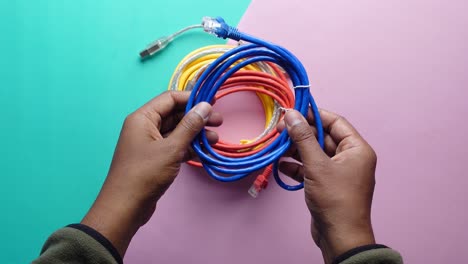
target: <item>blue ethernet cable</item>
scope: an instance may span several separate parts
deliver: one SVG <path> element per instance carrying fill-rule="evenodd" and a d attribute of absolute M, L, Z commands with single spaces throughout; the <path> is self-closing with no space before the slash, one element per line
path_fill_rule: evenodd
<path fill-rule="evenodd" d="M 300 112 L 303 116 L 307 116 L 309 106 L 311 107 L 317 130 L 317 136 L 320 146 L 324 149 L 324 137 L 322 123 L 316 103 L 309 89 L 310 85 L 306 71 L 301 62 L 288 50 L 280 46 L 244 33 L 229 25 L 220 17 L 215 18 L 205 17 L 202 24 L 203 30 L 220 38 L 246 42 L 251 44 L 241 45 L 228 51 L 210 64 L 196 82 L 186 107 L 186 113 L 192 109 L 195 105 L 201 102 L 212 102 L 217 91 L 226 80 L 236 72 L 247 65 L 262 61 L 272 62 L 282 67 L 290 77 L 294 89 L 295 97 L 294 109 Z M 285 130 L 264 149 L 250 156 L 239 158 L 226 157 L 214 151 L 208 142 L 204 128 L 191 144 L 200 159 L 204 168 L 210 176 L 219 181 L 230 182 L 241 179 L 252 173 L 273 163 L 273 174 L 276 181 L 282 188 L 291 191 L 298 190 L 304 187 L 303 183 L 292 186 L 283 182 L 279 176 L 278 165 L 279 160 L 291 145 L 291 139 Z"/>

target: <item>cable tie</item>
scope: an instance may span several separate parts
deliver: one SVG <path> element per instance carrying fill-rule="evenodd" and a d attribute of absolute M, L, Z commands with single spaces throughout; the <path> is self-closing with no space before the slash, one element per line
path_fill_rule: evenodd
<path fill-rule="evenodd" d="M 310 84 L 306 85 L 297 85 L 293 87 L 293 89 L 306 88 L 310 88 Z"/>
<path fill-rule="evenodd" d="M 294 109 L 291 108 L 279 107 L 278 106 L 278 110 L 282 112 L 283 113 L 285 113 Z"/>

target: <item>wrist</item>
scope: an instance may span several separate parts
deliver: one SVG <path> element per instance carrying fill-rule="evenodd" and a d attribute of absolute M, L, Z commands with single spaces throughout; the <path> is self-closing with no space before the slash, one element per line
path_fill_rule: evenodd
<path fill-rule="evenodd" d="M 320 231 L 320 239 L 318 243 L 324 257 L 325 263 L 332 263 L 333 260 L 339 256 L 352 249 L 362 246 L 374 244 L 376 243 L 371 224 L 370 223 L 363 223 L 356 225 L 349 225 L 345 224 L 337 226 L 329 227 Z"/>
<path fill-rule="evenodd" d="M 101 204 L 97 200 L 96 202 L 82 220 L 81 224 L 91 227 L 108 239 L 117 250 L 122 257 L 123 257 L 132 238 L 139 228 L 127 213 Z"/>
<path fill-rule="evenodd" d="M 156 205 L 156 201 L 144 201 L 128 195 L 124 192 L 110 189 L 109 185 L 105 184 L 93 205 L 80 223 L 90 227 L 97 231 L 109 240 L 117 250 L 122 257 L 123 257 L 131 240 L 140 227 L 146 223 L 154 212 Z"/>

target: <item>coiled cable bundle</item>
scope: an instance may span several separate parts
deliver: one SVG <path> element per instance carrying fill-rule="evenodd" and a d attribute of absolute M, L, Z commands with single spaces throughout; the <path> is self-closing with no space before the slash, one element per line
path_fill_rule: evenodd
<path fill-rule="evenodd" d="M 258 170 L 264 170 L 257 178 L 249 191 L 252 196 L 256 197 L 261 190 L 267 186 L 269 176 L 272 172 L 277 183 L 286 190 L 298 190 L 303 188 L 303 182 L 293 186 L 288 185 L 281 180 L 278 173 L 278 162 L 282 155 L 289 149 L 291 142 L 286 130 L 278 133 L 276 129 L 276 125 L 284 113 L 285 109 L 294 109 L 306 116 L 310 105 L 313 114 L 319 143 L 323 149 L 324 141 L 322 125 L 317 106 L 309 90 L 310 86 L 307 74 L 301 62 L 290 52 L 282 47 L 238 31 L 237 29 L 226 24 L 222 18 L 213 18 L 205 17 L 201 25 L 204 30 L 221 38 L 227 38 L 249 44 L 243 44 L 238 46 L 220 45 L 209 46 L 196 50 L 185 57 L 176 68 L 169 84 L 169 90 L 191 90 L 191 95 L 186 108 L 186 113 L 199 102 L 211 102 L 215 99 L 239 91 L 252 91 L 258 95 L 263 105 L 266 118 L 265 130 L 259 136 L 252 140 L 242 140 L 239 145 L 221 141 L 214 145 L 209 144 L 204 129 L 191 143 L 201 162 L 189 161 L 191 165 L 202 166 L 210 176 L 219 181 L 230 182 L 239 180 Z M 169 37 L 162 38 L 156 41 L 140 54 L 143 57 L 151 55 L 163 48 L 174 38 L 176 33 Z M 188 28 L 197 28 L 196 24 Z"/>

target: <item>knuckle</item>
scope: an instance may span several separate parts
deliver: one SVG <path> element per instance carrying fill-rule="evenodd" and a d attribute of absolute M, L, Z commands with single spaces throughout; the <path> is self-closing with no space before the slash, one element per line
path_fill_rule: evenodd
<path fill-rule="evenodd" d="M 334 119 L 333 124 L 347 124 L 348 122 L 347 118 L 341 115 L 338 115 L 337 113 L 335 120 Z"/>
<path fill-rule="evenodd" d="M 123 128 L 133 128 L 147 126 L 147 122 L 148 116 L 143 112 L 139 111 L 135 111 L 127 116 L 126 117 L 123 124 Z M 155 121 L 158 122 L 159 122 L 159 120 Z"/>
<path fill-rule="evenodd" d="M 130 126 L 136 121 L 138 117 L 136 112 L 134 112 L 130 114 L 125 117 L 124 122 L 124 127 Z"/>
<path fill-rule="evenodd" d="M 343 121 L 347 122 L 348 121 L 347 118 L 341 115 L 337 115 L 337 120 L 339 121 Z"/>
<path fill-rule="evenodd" d="M 175 92 L 171 90 L 167 90 L 163 92 L 160 96 L 171 97 L 172 97 L 174 93 Z"/>
<path fill-rule="evenodd" d="M 365 154 L 369 161 L 370 162 L 374 164 L 377 162 L 377 154 L 373 148 L 369 145 L 367 145 L 366 149 Z"/>
<path fill-rule="evenodd" d="M 176 91 L 168 90 L 165 91 L 158 96 L 159 97 L 163 98 L 165 100 L 174 100 L 175 95 Z"/>
<path fill-rule="evenodd" d="M 331 123 L 330 127 L 333 127 L 333 125 L 343 122 L 347 122 L 347 120 L 344 116 L 337 114 L 335 114 L 333 121 Z"/>
<path fill-rule="evenodd" d="M 370 151 L 370 153 L 369 154 L 371 159 L 374 163 L 377 162 L 378 157 L 376 151 L 371 147 L 369 147 Z"/>

